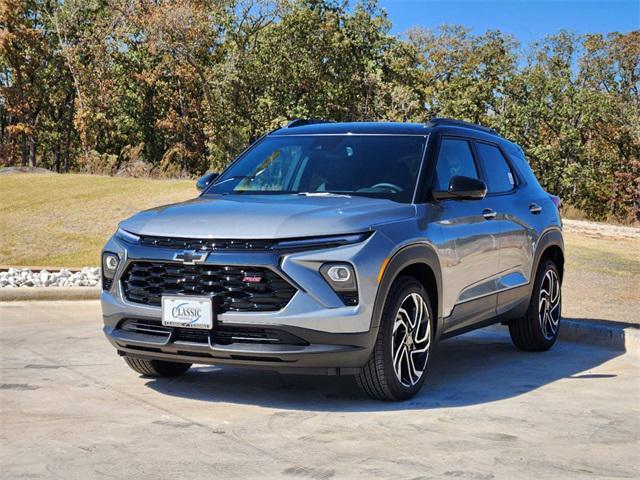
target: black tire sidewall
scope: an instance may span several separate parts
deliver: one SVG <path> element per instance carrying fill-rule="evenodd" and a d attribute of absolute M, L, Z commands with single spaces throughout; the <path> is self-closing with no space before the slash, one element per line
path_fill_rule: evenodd
<path fill-rule="evenodd" d="M 186 363 L 173 362 L 162 360 L 152 360 L 153 365 L 156 371 L 158 371 L 162 376 L 171 377 L 182 375 L 184 373 L 189 370 L 192 364 Z"/>
<path fill-rule="evenodd" d="M 131 369 L 145 377 L 153 378 L 174 377 L 181 375 L 191 368 L 192 363 L 183 363 L 173 362 L 155 359 L 145 359 L 126 356 L 123 358 L 127 364 Z"/>

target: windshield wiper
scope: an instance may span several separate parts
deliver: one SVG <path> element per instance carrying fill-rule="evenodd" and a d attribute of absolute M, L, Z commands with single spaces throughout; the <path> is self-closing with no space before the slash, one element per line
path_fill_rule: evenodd
<path fill-rule="evenodd" d="M 328 192 L 298 192 L 297 195 L 302 196 L 329 196 L 342 197 L 351 198 L 351 195 L 342 193 Z"/>
<path fill-rule="evenodd" d="M 251 178 L 249 179 L 253 179 L 256 177 L 251 175 L 241 176 L 243 175 L 239 175 L 237 176 L 233 176 L 225 179 L 217 183 L 212 184 L 215 186 L 217 185 L 221 185 L 227 182 L 234 180 L 241 180 Z"/>

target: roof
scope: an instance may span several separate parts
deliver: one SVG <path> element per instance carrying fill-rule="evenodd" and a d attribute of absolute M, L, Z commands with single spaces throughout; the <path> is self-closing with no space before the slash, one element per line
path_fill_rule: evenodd
<path fill-rule="evenodd" d="M 497 132 L 491 128 L 450 118 L 434 118 L 425 124 L 413 123 L 373 122 L 352 122 L 342 123 L 310 119 L 299 119 L 291 121 L 286 127 L 274 131 L 269 135 L 280 136 L 319 135 L 346 135 L 350 134 L 359 135 L 428 135 L 432 130 L 440 127 L 470 130 L 478 133 L 499 136 Z"/>
<path fill-rule="evenodd" d="M 333 134 L 388 135 L 427 135 L 431 131 L 430 127 L 424 124 L 412 123 L 371 122 L 330 123 L 326 122 L 320 123 L 305 123 L 298 126 L 294 125 L 282 128 L 271 133 L 272 136 L 311 135 Z"/>

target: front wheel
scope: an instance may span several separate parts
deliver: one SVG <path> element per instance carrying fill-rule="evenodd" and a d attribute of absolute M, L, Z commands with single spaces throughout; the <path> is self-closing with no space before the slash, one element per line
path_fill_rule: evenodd
<path fill-rule="evenodd" d="M 140 374 L 147 377 L 163 378 L 164 377 L 176 377 L 186 372 L 190 368 L 192 364 L 188 363 L 182 363 L 157 360 L 151 360 L 136 358 L 125 356 L 124 359 L 128 366 L 135 371 Z"/>
<path fill-rule="evenodd" d="M 560 277 L 556 264 L 551 260 L 545 260 L 539 265 L 529 306 L 525 316 L 509 323 L 509 331 L 514 345 L 519 349 L 527 351 L 545 351 L 553 346 L 557 338 L 560 326 L 561 312 L 561 288 Z"/>
<path fill-rule="evenodd" d="M 400 277 L 393 285 L 386 301 L 375 346 L 367 363 L 360 374 L 355 377 L 362 391 L 374 399 L 387 400 L 405 400 L 415 395 L 420 389 L 424 381 L 432 344 L 433 316 L 431 302 L 427 293 L 421 283 L 411 277 Z"/>

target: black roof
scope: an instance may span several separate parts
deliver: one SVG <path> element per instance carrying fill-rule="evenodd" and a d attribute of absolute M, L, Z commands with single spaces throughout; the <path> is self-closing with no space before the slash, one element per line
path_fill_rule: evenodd
<path fill-rule="evenodd" d="M 338 123 L 323 122 L 321 123 L 305 123 L 282 128 L 275 131 L 271 134 L 276 136 L 326 134 L 373 134 L 382 135 L 386 134 L 409 135 L 427 135 L 431 130 L 426 124 L 408 123 L 376 122 L 360 122 Z"/>
<path fill-rule="evenodd" d="M 274 131 L 270 134 L 275 136 L 336 134 L 385 135 L 428 135 L 435 127 L 453 127 L 469 129 L 488 134 L 498 135 L 495 131 L 489 128 L 457 120 L 444 118 L 434 118 L 425 124 L 417 123 L 371 122 L 350 122 L 342 123 L 319 120 L 294 120 L 285 127 Z"/>

